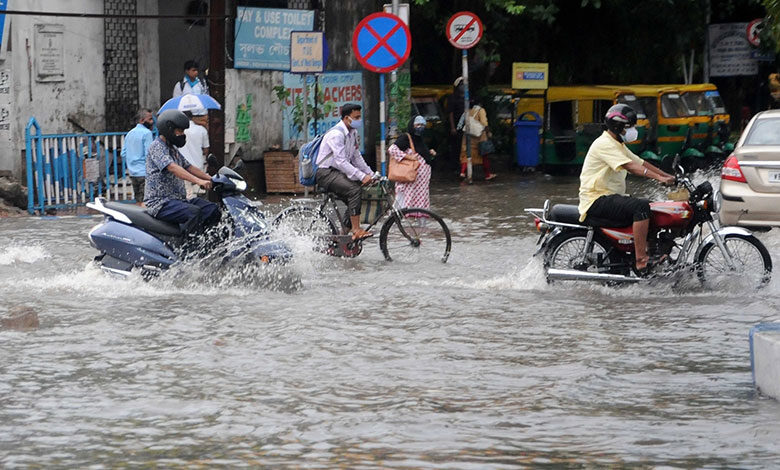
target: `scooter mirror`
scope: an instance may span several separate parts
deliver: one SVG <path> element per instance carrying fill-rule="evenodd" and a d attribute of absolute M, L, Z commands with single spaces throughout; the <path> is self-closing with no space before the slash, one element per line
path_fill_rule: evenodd
<path fill-rule="evenodd" d="M 243 160 L 239 159 L 237 163 L 233 166 L 233 170 L 238 172 L 238 171 L 242 170 L 245 166 L 245 164 Z"/>
<path fill-rule="evenodd" d="M 216 158 L 213 154 L 210 153 L 207 157 L 207 161 L 209 165 L 213 167 L 217 167 L 218 166 L 218 162 Z"/>

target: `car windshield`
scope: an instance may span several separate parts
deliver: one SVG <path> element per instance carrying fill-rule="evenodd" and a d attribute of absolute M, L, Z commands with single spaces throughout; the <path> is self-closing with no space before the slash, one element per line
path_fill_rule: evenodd
<path fill-rule="evenodd" d="M 780 145 L 780 118 L 765 118 L 763 119 L 756 119 L 751 128 L 745 140 L 743 145 Z"/>
<path fill-rule="evenodd" d="M 637 114 L 637 119 L 646 119 L 647 116 L 641 103 L 634 95 L 626 94 L 621 95 L 617 98 L 617 102 L 621 104 L 625 104 L 631 107 Z"/>
<path fill-rule="evenodd" d="M 441 120 L 438 107 L 435 101 L 430 100 L 415 100 L 412 102 L 413 106 L 413 110 L 416 115 L 420 115 L 424 117 L 428 122 L 437 121 Z"/>
<path fill-rule="evenodd" d="M 682 95 L 682 99 L 691 115 L 704 116 L 709 116 L 713 114 L 710 102 L 705 98 L 705 92 L 688 92 Z"/>
<path fill-rule="evenodd" d="M 705 99 L 708 101 L 711 108 L 715 114 L 726 114 L 725 105 L 718 91 L 706 91 L 705 94 Z"/>
<path fill-rule="evenodd" d="M 661 95 L 661 108 L 663 116 L 669 118 L 687 117 L 691 115 L 687 107 L 683 102 L 679 94 L 677 93 L 669 93 Z"/>

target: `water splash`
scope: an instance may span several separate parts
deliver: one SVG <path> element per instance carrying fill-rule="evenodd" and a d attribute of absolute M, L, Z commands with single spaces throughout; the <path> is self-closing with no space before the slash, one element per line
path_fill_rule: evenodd
<path fill-rule="evenodd" d="M 0 265 L 9 265 L 17 263 L 35 263 L 50 257 L 49 253 L 46 249 L 39 245 L 30 245 L 12 244 L 12 245 L 0 251 Z"/>

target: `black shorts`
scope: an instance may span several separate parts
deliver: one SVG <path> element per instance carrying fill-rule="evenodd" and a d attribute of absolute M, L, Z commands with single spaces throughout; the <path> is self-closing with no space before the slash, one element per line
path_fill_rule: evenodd
<path fill-rule="evenodd" d="M 145 184 L 145 177 L 135 177 L 131 176 L 130 178 L 136 202 L 144 202 Z"/>
<path fill-rule="evenodd" d="M 615 195 L 602 196 L 595 200 L 587 211 L 587 216 L 585 222 L 588 223 L 588 219 L 592 217 L 605 220 L 614 221 L 616 227 L 620 227 L 632 225 L 636 221 L 648 220 L 650 216 L 650 207 L 649 200 L 622 195 L 614 194 Z"/>

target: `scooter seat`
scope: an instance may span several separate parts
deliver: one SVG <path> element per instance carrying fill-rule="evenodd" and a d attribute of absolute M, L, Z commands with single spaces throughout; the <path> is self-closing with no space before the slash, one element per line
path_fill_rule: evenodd
<path fill-rule="evenodd" d="M 181 235 L 181 231 L 178 225 L 165 222 L 155 218 L 146 212 L 144 208 L 136 205 L 113 202 L 105 202 L 104 206 L 121 213 L 125 215 L 131 220 L 132 224 L 145 230 L 164 235 L 175 236 Z"/>

